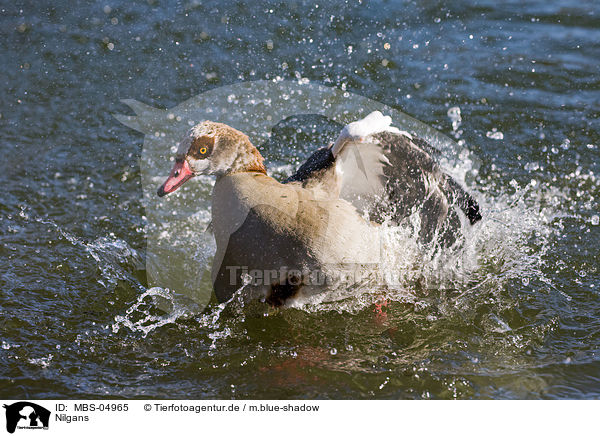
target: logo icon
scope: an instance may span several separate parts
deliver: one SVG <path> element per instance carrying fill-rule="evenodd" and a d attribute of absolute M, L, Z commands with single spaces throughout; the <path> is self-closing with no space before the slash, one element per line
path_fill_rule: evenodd
<path fill-rule="evenodd" d="M 48 429 L 50 416 L 51 412 L 45 408 L 34 403 L 22 401 L 7 405 L 2 406 L 6 409 L 6 426 L 8 433 L 14 433 L 16 428 L 23 429 Z"/>

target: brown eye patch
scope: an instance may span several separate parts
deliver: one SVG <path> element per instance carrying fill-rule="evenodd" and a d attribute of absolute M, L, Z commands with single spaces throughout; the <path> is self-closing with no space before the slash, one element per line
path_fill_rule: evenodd
<path fill-rule="evenodd" d="M 210 136 L 200 136 L 193 140 L 189 150 L 188 155 L 195 159 L 204 159 L 208 157 L 212 153 L 214 146 L 215 138 Z"/>

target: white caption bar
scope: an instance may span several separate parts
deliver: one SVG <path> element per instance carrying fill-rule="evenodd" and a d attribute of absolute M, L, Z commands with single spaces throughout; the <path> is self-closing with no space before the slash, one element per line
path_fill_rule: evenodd
<path fill-rule="evenodd" d="M 484 434 L 535 434 L 580 434 L 592 430 L 597 433 L 597 401 L 337 401 L 268 401 L 220 400 L 211 401 L 161 400 L 112 400 L 108 401 L 60 400 L 0 400 L 4 407 L 1 421 L 5 426 L 0 434 L 14 434 L 20 436 L 80 435 L 135 434 L 142 431 L 144 435 L 229 434 L 242 434 L 258 432 L 262 435 L 276 434 L 313 436 L 309 432 L 328 432 L 358 434 L 455 435 Z"/>

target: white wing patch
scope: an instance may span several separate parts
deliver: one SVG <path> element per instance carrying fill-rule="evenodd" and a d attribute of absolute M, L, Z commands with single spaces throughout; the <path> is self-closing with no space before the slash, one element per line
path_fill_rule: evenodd
<path fill-rule="evenodd" d="M 412 137 L 408 132 L 402 131 L 395 127 L 391 126 L 392 121 L 390 116 L 384 116 L 380 111 L 374 111 L 362 119 L 348 124 L 343 128 L 332 148 L 333 154 L 336 158 L 347 142 L 351 141 L 358 142 L 364 142 L 367 137 L 376 134 L 387 131 L 396 134 L 402 134 L 412 139 Z"/>

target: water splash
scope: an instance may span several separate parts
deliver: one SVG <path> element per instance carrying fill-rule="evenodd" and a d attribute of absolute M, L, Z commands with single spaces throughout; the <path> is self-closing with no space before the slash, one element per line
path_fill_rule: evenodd
<path fill-rule="evenodd" d="M 97 281 L 106 288 L 112 288 L 121 280 L 125 281 L 135 286 L 140 290 L 146 289 L 134 279 L 131 276 L 130 269 L 136 269 L 140 270 L 144 268 L 144 262 L 142 254 L 137 250 L 131 247 L 125 240 L 118 238 L 113 235 L 100 237 L 91 242 L 86 242 L 85 240 L 74 235 L 63 228 L 50 218 L 36 216 L 32 215 L 28 208 L 24 206 L 20 209 L 19 216 L 27 222 L 35 222 L 49 226 L 58 232 L 59 234 L 73 245 L 81 248 L 95 260 L 101 272 L 102 279 Z"/>
<path fill-rule="evenodd" d="M 118 315 L 114 317 L 115 322 L 111 326 L 113 333 L 118 333 L 121 328 L 125 327 L 134 332 L 141 333 L 143 338 L 154 330 L 165 325 L 176 323 L 178 319 L 191 316 L 194 313 L 188 305 L 186 300 L 180 301 L 174 293 L 168 289 L 154 287 L 148 289 L 139 296 L 136 302 L 127 309 L 124 315 Z"/>

